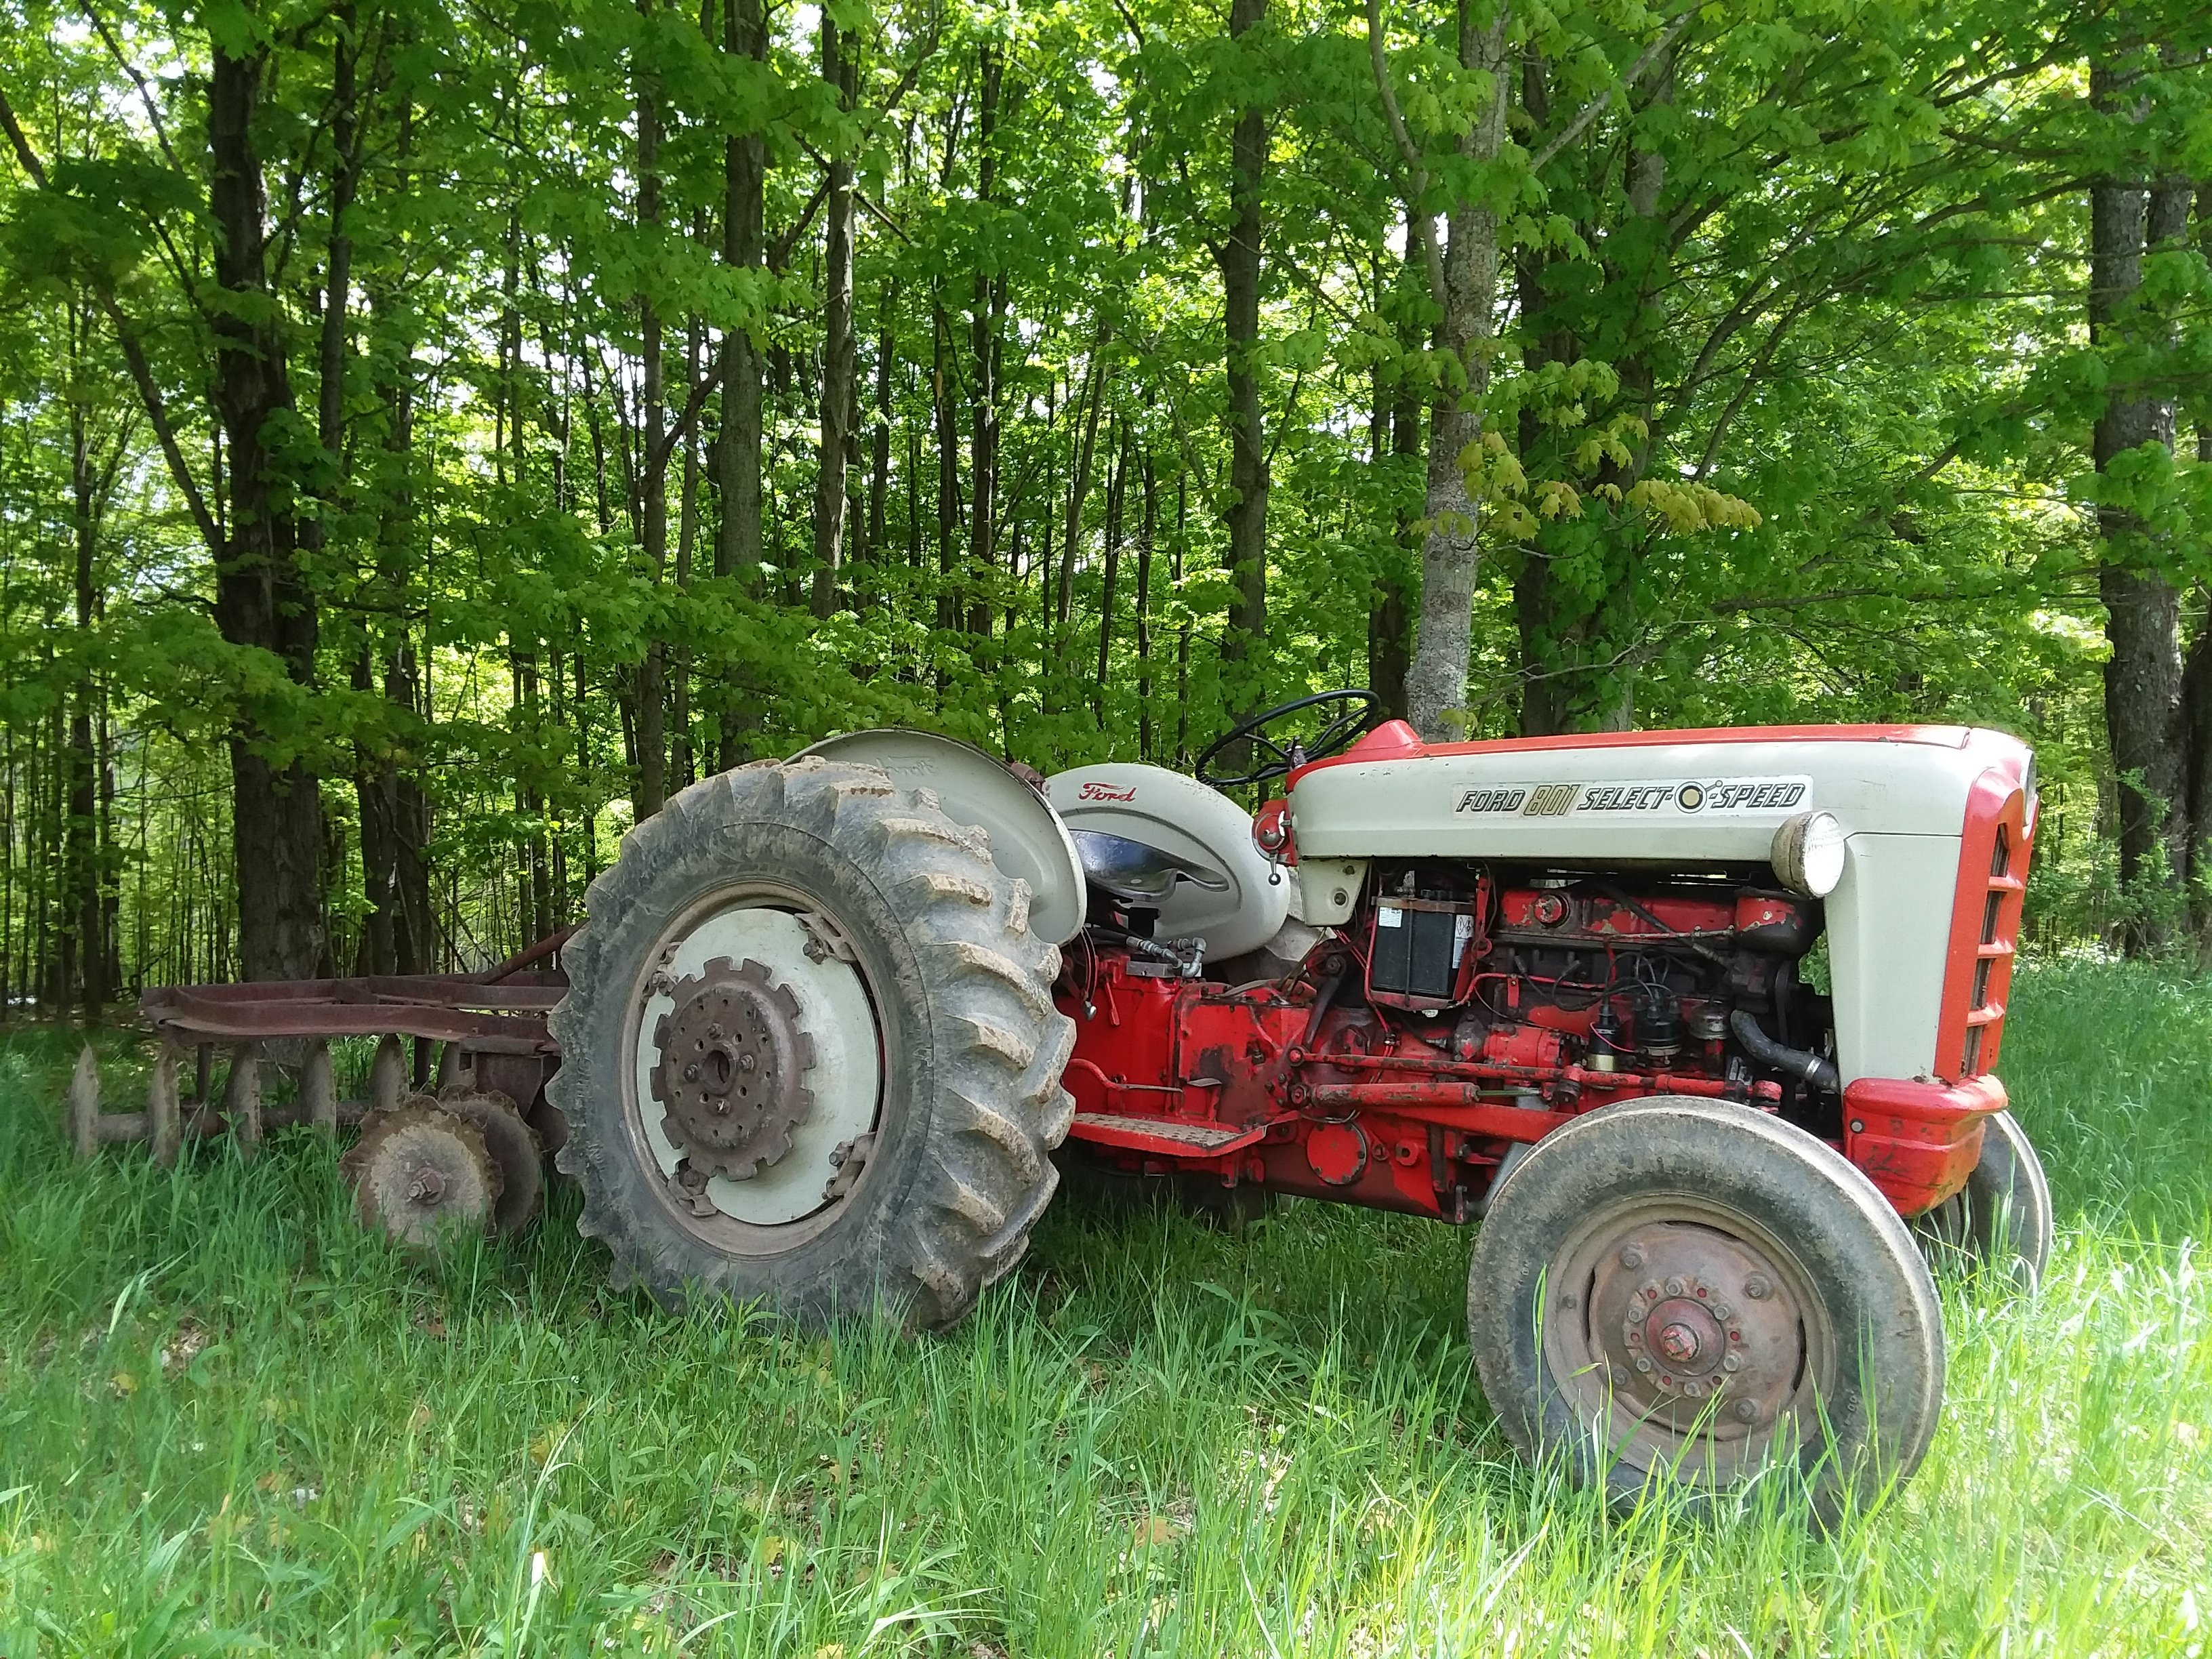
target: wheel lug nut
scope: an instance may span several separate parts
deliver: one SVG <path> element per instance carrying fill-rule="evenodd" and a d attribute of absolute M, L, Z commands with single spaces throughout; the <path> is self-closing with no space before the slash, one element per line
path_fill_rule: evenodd
<path fill-rule="evenodd" d="M 1759 1414 L 1757 1404 L 1752 1400 L 1745 1399 L 1738 1401 L 1734 1408 L 1735 1414 L 1740 1420 L 1748 1424 L 1757 1420 Z"/>
<path fill-rule="evenodd" d="M 1668 1297 L 1679 1297 L 1684 1293 L 1684 1281 L 1679 1277 L 1670 1277 L 1665 1281 L 1664 1289 Z"/>
<path fill-rule="evenodd" d="M 1609 1378 L 1614 1388 L 1626 1388 L 1632 1380 L 1632 1373 L 1626 1367 L 1616 1365 L 1610 1368 Z"/>
<path fill-rule="evenodd" d="M 1749 1298 L 1754 1300 L 1763 1300 L 1771 1292 L 1771 1283 L 1765 1274 L 1754 1273 L 1747 1277 L 1744 1287 L 1744 1294 Z"/>
<path fill-rule="evenodd" d="M 1732 1309 L 1726 1303 L 1718 1303 L 1712 1305 L 1711 1311 L 1716 1318 L 1724 1322 L 1732 1316 Z"/>
<path fill-rule="evenodd" d="M 1640 1267 L 1646 1260 L 1645 1252 L 1640 1245 L 1632 1243 L 1621 1249 L 1618 1259 L 1622 1267 L 1632 1270 Z"/>
<path fill-rule="evenodd" d="M 701 1066 L 695 1061 L 686 1066 L 684 1074 L 685 1080 L 689 1082 L 697 1082 L 702 1075 Z"/>
<path fill-rule="evenodd" d="M 1729 1372 L 1735 1372 L 1741 1369 L 1742 1363 L 1741 1356 L 1735 1353 L 1729 1353 L 1724 1357 L 1722 1363 L 1723 1370 Z"/>
<path fill-rule="evenodd" d="M 1638 1372 L 1649 1373 L 1653 1368 L 1653 1363 L 1648 1356 L 1640 1355 L 1634 1360 L 1635 1368 Z"/>

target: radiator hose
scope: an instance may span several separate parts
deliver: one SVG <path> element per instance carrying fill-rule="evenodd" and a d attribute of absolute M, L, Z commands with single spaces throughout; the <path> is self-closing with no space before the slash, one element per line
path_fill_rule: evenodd
<path fill-rule="evenodd" d="M 1786 1046 L 1769 1037 L 1749 1012 L 1738 1008 L 1730 1016 L 1730 1027 L 1745 1050 L 1757 1061 L 1802 1079 L 1816 1088 L 1831 1092 L 1840 1092 L 1839 1077 L 1835 1064 L 1815 1054 Z"/>

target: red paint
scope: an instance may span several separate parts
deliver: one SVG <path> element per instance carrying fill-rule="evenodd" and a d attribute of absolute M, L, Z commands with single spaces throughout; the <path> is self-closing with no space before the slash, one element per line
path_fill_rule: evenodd
<path fill-rule="evenodd" d="M 1370 1149 L 1366 1133 L 1357 1123 L 1330 1122 L 1314 1127 L 1305 1139 L 1306 1155 L 1310 1167 L 1324 1182 L 1333 1187 L 1346 1187 L 1358 1179 L 1369 1167 Z"/>
<path fill-rule="evenodd" d="M 1347 764 L 1461 756 L 1654 747 L 1674 744 L 1716 745 L 1765 742 L 1880 742 L 1918 744 L 1965 750 L 1981 739 L 1999 735 L 1962 726 L 1917 725 L 1786 726 L 1577 733 L 1426 745 L 1405 722 L 1393 720 L 1378 726 L 1341 754 L 1311 763 L 1289 775 L 1289 787 L 1316 769 Z"/>
<path fill-rule="evenodd" d="M 1069 1137 L 1124 1167 L 1158 1172 L 1176 1169 L 1383 1208 L 1462 1218 L 1513 1144 L 1534 1142 L 1581 1114 L 1614 1101 L 1663 1093 L 1729 1097 L 1732 1087 L 1686 1054 L 1678 1070 L 1597 1071 L 1571 1062 L 1561 1030 L 1531 1020 L 1491 1024 L 1465 1055 L 1453 1052 L 1453 1022 L 1398 1015 L 1389 1024 L 1357 1002 L 1328 1009 L 1314 1034 L 1313 975 L 1288 996 L 1272 986 L 1237 994 L 1215 982 L 1151 977 L 1123 951 L 1077 946 L 1068 952 L 1059 1005 L 1077 1021 L 1076 1048 L 1064 1077 L 1081 1114 L 1119 1122 L 1075 1122 Z M 1232 1142 L 1206 1149 L 1172 1138 L 1176 1125 L 1236 1130 Z M 1747 1106 L 1772 1110 L 1780 1087 L 1763 1080 L 1747 1091 Z"/>
<path fill-rule="evenodd" d="M 1994 1076 L 1978 1076 L 1952 1085 L 1913 1080 L 1867 1078 L 1850 1083 L 1844 1090 L 1845 1155 L 1865 1173 L 1903 1214 L 1915 1214 L 1950 1196 L 1962 1187 L 1979 1157 L 1986 1117 L 2008 1105 L 2004 1085 Z"/>
<path fill-rule="evenodd" d="M 1960 1079 L 1992 1071 L 1996 1062 L 2032 848 L 2033 827 L 2023 783 L 2024 760 L 2017 767 L 1986 770 L 1968 792 L 1936 1041 L 1935 1073 L 1943 1079 Z"/>
<path fill-rule="evenodd" d="M 1431 1015 L 1361 1000 L 1374 933 L 1371 915 L 1331 937 L 1324 950 L 1346 961 L 1237 993 L 1218 983 L 1158 977 L 1123 951 L 1084 941 L 1070 946 L 1058 1000 L 1079 1028 L 1066 1080 L 1081 1112 L 1119 1121 L 1077 1124 L 1071 1136 L 1122 1168 L 1191 1172 L 1376 1207 L 1465 1219 L 1513 1146 L 1534 1142 L 1587 1112 L 1618 1101 L 1669 1094 L 1735 1100 L 1750 1110 L 1776 1110 L 1784 1095 L 1778 1081 L 1733 1082 L 1725 1076 L 1726 1041 L 1691 1035 L 1711 1004 L 1681 997 L 1680 1048 L 1662 1055 L 1634 1049 L 1634 1010 L 1610 999 L 1630 1037 L 1608 1072 L 1587 1063 L 1586 1046 L 1603 987 L 1504 972 L 1506 954 L 1556 942 L 1614 958 L 1669 933 L 1725 940 L 1764 933 L 1771 949 L 1813 929 L 1814 906 L 1790 896 L 1753 890 L 1642 893 L 1633 906 L 1589 889 L 1491 888 L 1485 882 L 1467 899 L 1429 902 L 1474 915 L 1451 1007 Z M 1985 1119 L 2006 1103 L 1995 1066 L 2034 823 L 2026 747 L 2000 733 L 1941 727 L 1784 728 L 1589 735 L 1526 743 L 1425 746 L 1400 722 L 1381 726 L 1336 763 L 1508 750 L 1774 740 L 1921 742 L 1969 750 L 1984 766 L 1968 796 L 1938 1030 L 1936 1077 L 1922 1079 L 1860 1079 L 1846 1088 L 1840 1149 L 1904 1214 L 1917 1213 L 1959 1189 L 1978 1158 Z M 1187 1139 L 1192 1125 L 1231 1133 L 1207 1148 Z M 1316 994 L 1332 972 L 1345 989 L 1322 1009 Z"/>
<path fill-rule="evenodd" d="M 1252 837 L 1255 847 L 1263 856 L 1294 866 L 1297 860 L 1289 817 L 1287 799 L 1279 798 L 1267 802 L 1253 819 Z"/>
<path fill-rule="evenodd" d="M 1738 899 L 1732 894 L 1710 899 L 1695 896 L 1647 896 L 1637 901 L 1644 915 L 1604 895 L 1583 890 L 1569 895 L 1553 890 L 1508 890 L 1500 894 L 1494 931 L 1532 942 L 1606 939 L 1641 939 L 1671 933 L 1728 933 L 1735 930 L 1788 919 L 1796 912 L 1792 902 L 1782 899 Z"/>

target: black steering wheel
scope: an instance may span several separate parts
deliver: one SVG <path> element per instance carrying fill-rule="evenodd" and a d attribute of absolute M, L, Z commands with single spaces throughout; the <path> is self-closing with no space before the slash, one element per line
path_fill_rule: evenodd
<path fill-rule="evenodd" d="M 1340 752 L 1368 728 L 1374 716 L 1385 708 L 1382 699 L 1370 690 L 1346 689 L 1321 692 L 1285 702 L 1240 721 L 1208 746 L 1198 758 L 1193 771 L 1199 782 L 1223 789 L 1253 784 L 1285 775 L 1296 768 Z M 1344 704 L 1343 711 L 1330 717 L 1309 744 L 1293 737 L 1286 745 L 1264 734 L 1265 728 L 1288 715 L 1311 708 Z M 1214 771 L 1212 763 L 1241 741 L 1251 744 L 1250 769 L 1233 775 Z"/>

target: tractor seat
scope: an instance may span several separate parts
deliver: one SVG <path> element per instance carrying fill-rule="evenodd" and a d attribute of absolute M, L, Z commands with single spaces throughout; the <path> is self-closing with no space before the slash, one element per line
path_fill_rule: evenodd
<path fill-rule="evenodd" d="M 1197 866 L 1158 848 L 1124 836 L 1095 830 L 1070 830 L 1086 880 L 1112 896 L 1129 904 L 1157 908 L 1171 896 L 1179 880 L 1186 880 L 1210 892 L 1225 892 L 1231 884 L 1225 877 Z"/>

